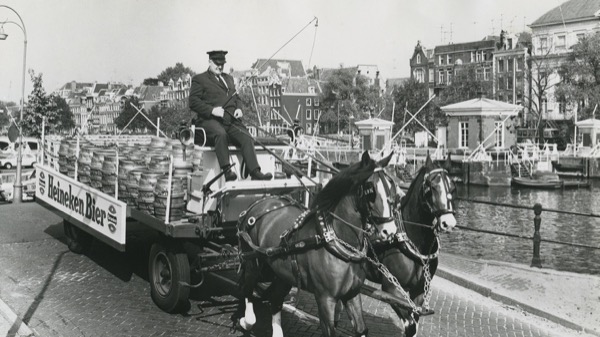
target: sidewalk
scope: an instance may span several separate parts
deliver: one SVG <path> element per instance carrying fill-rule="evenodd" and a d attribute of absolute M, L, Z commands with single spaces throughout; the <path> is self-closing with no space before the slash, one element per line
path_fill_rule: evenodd
<path fill-rule="evenodd" d="M 596 276 L 565 272 L 548 269 L 532 268 L 526 265 L 486 260 L 470 259 L 455 255 L 442 253 L 436 276 L 441 277 L 507 305 L 518 307 L 525 311 L 572 329 L 600 336 L 600 277 Z"/>

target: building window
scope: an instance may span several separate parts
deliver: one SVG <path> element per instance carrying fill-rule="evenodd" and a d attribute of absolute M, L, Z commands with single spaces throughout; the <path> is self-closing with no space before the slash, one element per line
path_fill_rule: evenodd
<path fill-rule="evenodd" d="M 498 60 L 498 71 L 499 73 L 504 72 L 504 60 L 500 60 L 502 59 Z"/>
<path fill-rule="evenodd" d="M 556 43 L 555 48 L 556 46 L 556 50 L 565 50 L 566 48 L 566 36 L 564 35 L 559 35 L 561 36 L 557 36 Z"/>
<path fill-rule="evenodd" d="M 477 69 L 476 72 L 476 80 L 482 80 L 483 76 L 483 69 Z"/>
<path fill-rule="evenodd" d="M 444 57 L 441 55 L 439 55 L 438 59 L 438 63 L 441 65 L 445 64 L 444 63 Z"/>
<path fill-rule="evenodd" d="M 498 90 L 502 90 L 504 86 L 503 83 L 504 85 L 504 78 L 502 77 L 498 77 L 497 84 L 497 88 Z"/>
<path fill-rule="evenodd" d="M 471 63 L 475 62 L 475 53 L 476 52 L 472 51 L 470 53 L 470 61 Z"/>
<path fill-rule="evenodd" d="M 317 107 L 320 105 L 320 102 L 318 98 L 315 98 L 314 101 L 314 106 Z"/>
<path fill-rule="evenodd" d="M 416 60 L 417 64 L 420 64 L 421 62 L 421 55 L 419 54 L 417 54 L 417 56 Z"/>
<path fill-rule="evenodd" d="M 483 57 L 483 53 L 481 50 L 480 52 L 476 52 L 476 62 L 481 62 Z"/>
<path fill-rule="evenodd" d="M 452 70 L 447 70 L 447 83 L 450 84 L 451 84 L 452 80 Z"/>
<path fill-rule="evenodd" d="M 315 92 L 315 88 L 311 86 L 308 88 L 309 93 L 314 94 Z"/>
<path fill-rule="evenodd" d="M 311 109 L 306 109 L 306 120 L 310 120 L 311 118 Z"/>
<path fill-rule="evenodd" d="M 452 55 L 448 54 L 450 55 L 447 55 L 447 64 L 450 65 L 451 65 L 453 61 L 452 60 Z"/>
<path fill-rule="evenodd" d="M 435 82 L 434 81 L 434 69 L 429 69 L 428 80 L 431 83 Z"/>
<path fill-rule="evenodd" d="M 311 98 L 307 98 L 306 101 L 306 106 L 310 106 L 312 105 L 312 101 Z"/>
<path fill-rule="evenodd" d="M 315 120 L 318 120 L 320 117 L 320 110 L 316 109 L 315 108 L 313 116 Z"/>
<path fill-rule="evenodd" d="M 439 84 L 444 84 L 445 82 L 444 77 L 445 71 L 440 69 L 439 72 Z"/>
<path fill-rule="evenodd" d="M 513 88 L 513 77 L 511 76 L 510 75 L 507 79 L 507 90 L 512 90 Z"/>
<path fill-rule="evenodd" d="M 547 52 L 548 50 L 548 39 L 545 37 L 541 37 L 539 42 L 539 52 L 542 53 L 542 54 Z"/>
<path fill-rule="evenodd" d="M 485 68 L 484 71 L 484 80 L 490 80 L 490 68 Z"/>
<path fill-rule="evenodd" d="M 420 83 L 424 83 L 425 81 L 424 77 L 424 73 L 423 69 L 416 69 L 414 73 L 414 77 L 416 81 Z"/>
<path fill-rule="evenodd" d="M 500 121 L 501 122 L 496 122 L 494 123 L 495 129 L 495 146 L 499 148 L 504 148 L 504 122 Z"/>
<path fill-rule="evenodd" d="M 459 122 L 459 142 L 458 147 L 461 148 L 468 148 L 468 122 Z"/>

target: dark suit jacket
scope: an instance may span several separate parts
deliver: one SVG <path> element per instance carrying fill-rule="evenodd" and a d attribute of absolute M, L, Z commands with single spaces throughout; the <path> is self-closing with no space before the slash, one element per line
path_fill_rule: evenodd
<path fill-rule="evenodd" d="M 221 106 L 232 115 L 237 108 L 241 107 L 239 96 L 235 92 L 234 78 L 227 74 L 221 74 L 228 87 L 223 86 L 214 74 L 209 71 L 193 76 L 189 98 L 189 108 L 196 113 L 196 126 L 204 120 L 215 119 L 219 119 L 212 115 L 212 108 Z M 226 111 L 224 118 L 226 122 L 232 120 Z M 235 96 L 229 100 L 231 95 Z"/>

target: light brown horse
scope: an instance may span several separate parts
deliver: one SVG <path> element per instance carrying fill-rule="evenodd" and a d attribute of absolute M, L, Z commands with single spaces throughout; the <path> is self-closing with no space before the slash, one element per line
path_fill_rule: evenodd
<path fill-rule="evenodd" d="M 246 330 L 251 329 L 256 320 L 253 310 L 252 294 L 258 281 L 272 281 L 267 293 L 271 305 L 273 336 L 282 336 L 280 317 L 284 298 L 294 286 L 312 292 L 317 303 L 322 332 L 326 336 L 335 336 L 334 311 L 337 301 L 343 301 L 358 336 L 367 336 L 367 331 L 362 314 L 362 306 L 359 294 L 365 278 L 364 258 L 367 250 L 367 238 L 374 230 L 382 240 L 397 232 L 386 189 L 381 187 L 379 174 L 373 174 L 389 163 L 390 156 L 376 163 L 365 151 L 360 161 L 339 172 L 315 197 L 308 210 L 288 197 L 268 197 L 255 203 L 245 212 L 241 214 L 239 222 L 240 248 L 242 260 L 242 272 L 240 282 L 246 301 L 245 315 L 240 320 L 240 326 Z"/>

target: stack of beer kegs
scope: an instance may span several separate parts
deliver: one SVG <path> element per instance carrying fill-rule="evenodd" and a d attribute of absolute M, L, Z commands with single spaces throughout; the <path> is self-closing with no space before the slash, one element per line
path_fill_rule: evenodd
<path fill-rule="evenodd" d="M 169 213 L 169 222 L 181 219 L 185 213 L 185 202 L 184 198 L 185 196 L 183 188 L 183 180 L 173 177 L 171 187 L 171 193 Z M 162 176 L 157 182 L 154 191 L 154 215 L 158 218 L 162 220 L 166 219 L 168 195 L 169 191 L 168 177 Z"/>
<path fill-rule="evenodd" d="M 138 207 L 139 186 L 139 182 L 141 175 L 146 169 L 141 166 L 137 166 L 141 168 L 139 168 L 130 170 L 127 174 L 127 180 L 124 184 L 126 188 L 128 197 L 129 197 L 126 201 L 128 205 Z"/>
<path fill-rule="evenodd" d="M 149 170 L 145 170 L 141 172 L 140 180 L 138 184 L 138 190 L 137 205 L 138 209 L 149 214 L 154 214 L 154 190 L 157 180 L 165 174 L 162 172 L 157 172 Z"/>
<path fill-rule="evenodd" d="M 101 149 L 95 149 L 93 152 L 91 161 L 90 166 L 90 187 L 102 191 L 102 171 L 103 167 L 104 157 L 107 152 Z"/>
<path fill-rule="evenodd" d="M 69 146 L 68 145 L 69 151 L 68 149 L 69 154 L 66 159 L 67 165 L 67 176 L 72 177 L 70 178 L 75 178 L 76 165 L 75 164 L 77 161 L 77 141 L 75 140 L 71 140 L 68 142 Z"/>
<path fill-rule="evenodd" d="M 191 175 L 194 166 L 192 161 L 193 147 L 190 149 L 180 143 L 178 144 L 174 144 L 172 152 L 173 158 L 173 177 L 181 182 L 183 188 L 184 196 L 185 201 L 189 200 L 188 197 Z"/>
<path fill-rule="evenodd" d="M 58 153 L 59 157 L 58 161 L 59 165 L 59 172 L 64 175 L 68 175 L 68 157 L 72 156 L 71 150 L 71 146 L 72 140 L 66 138 L 61 140 Z"/>
<path fill-rule="evenodd" d="M 130 199 L 132 198 L 127 185 L 129 181 L 128 176 L 129 172 L 134 169 L 143 169 L 144 167 L 136 164 L 132 161 L 126 158 L 122 158 L 124 159 L 119 159 L 118 178 L 118 199 L 123 201 L 129 205 L 134 205 L 135 203 Z M 135 197 L 137 198 L 137 193 Z"/>
<path fill-rule="evenodd" d="M 102 168 L 102 192 L 111 195 L 115 196 L 115 188 L 117 180 L 117 154 L 114 152 L 109 154 L 105 154 L 103 163 Z"/>
<path fill-rule="evenodd" d="M 78 163 L 77 170 L 77 180 L 89 186 L 90 182 L 90 176 L 91 164 L 93 153 L 93 147 L 89 146 L 84 146 L 86 147 L 82 147 L 79 153 Z"/>

